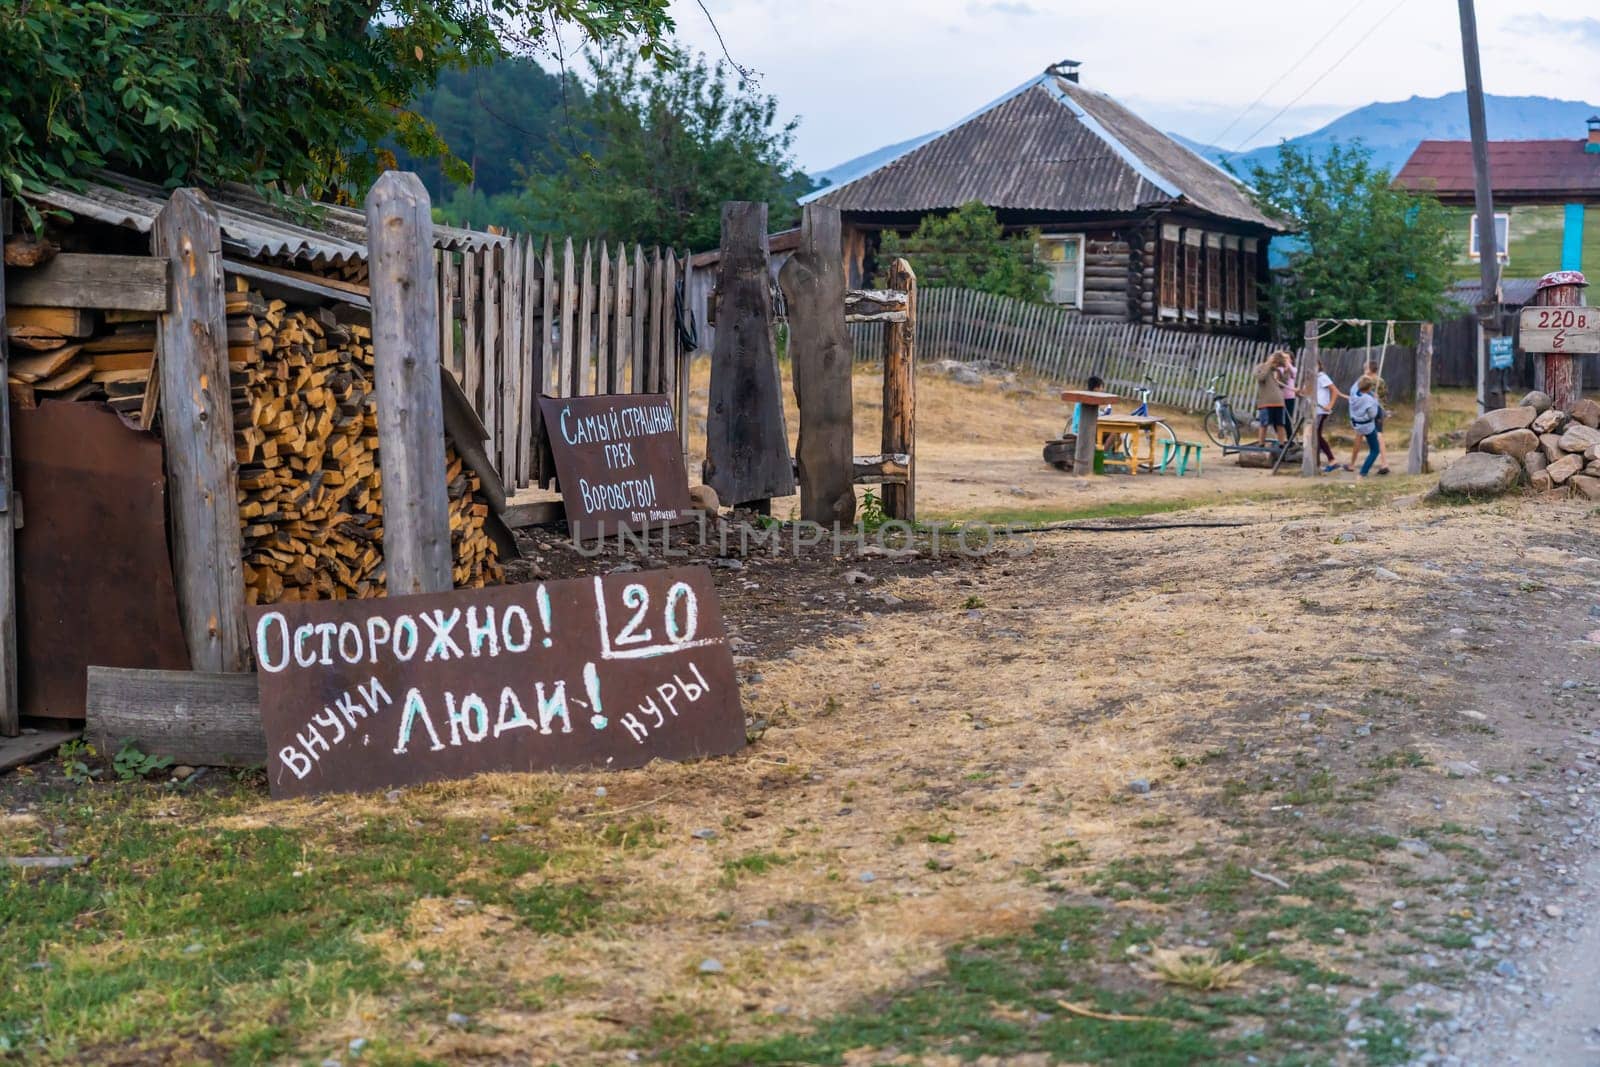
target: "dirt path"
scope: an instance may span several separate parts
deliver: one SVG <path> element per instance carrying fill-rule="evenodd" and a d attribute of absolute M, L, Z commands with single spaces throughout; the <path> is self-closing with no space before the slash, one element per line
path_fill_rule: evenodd
<path fill-rule="evenodd" d="M 54 880 L 0 882 L 0 958 L 8 958 L 0 1037 L 56 1062 L 343 1058 L 356 1045 L 374 1062 L 747 1063 L 1410 1063 L 1581 1062 L 1596 989 L 1584 920 L 1593 894 L 1592 799 L 1600 794 L 1599 669 L 1600 534 L 1587 507 L 1519 501 L 1459 508 L 1352 498 L 1225 506 L 1183 515 L 1239 527 L 1047 534 L 984 557 L 731 559 L 715 567 L 756 743 L 736 758 L 607 774 L 492 776 L 376 795 L 273 804 L 249 781 L 218 791 L 67 785 L 42 768 L 28 784 L 1 783 L 0 854 L 70 851 L 96 860 Z M 577 565 L 547 541 L 530 565 L 560 575 Z"/>

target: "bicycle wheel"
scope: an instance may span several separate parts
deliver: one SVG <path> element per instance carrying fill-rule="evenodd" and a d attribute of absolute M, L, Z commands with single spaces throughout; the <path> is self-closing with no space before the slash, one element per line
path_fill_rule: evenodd
<path fill-rule="evenodd" d="M 1236 421 L 1229 417 L 1225 425 L 1219 421 L 1218 414 L 1214 409 L 1205 416 L 1203 425 L 1205 433 L 1212 442 L 1219 447 L 1230 447 L 1238 444 L 1238 427 Z"/>

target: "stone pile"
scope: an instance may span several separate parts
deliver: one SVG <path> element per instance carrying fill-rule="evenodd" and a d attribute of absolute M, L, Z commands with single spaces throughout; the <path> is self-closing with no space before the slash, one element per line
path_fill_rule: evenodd
<path fill-rule="evenodd" d="M 1537 391 L 1525 395 L 1517 406 L 1484 413 L 1466 428 L 1464 442 L 1469 454 L 1446 469 L 1440 484 L 1441 491 L 1473 494 L 1503 492 L 1525 480 L 1536 491 L 1562 490 L 1589 499 L 1600 500 L 1600 403 L 1587 399 L 1579 400 L 1570 411 L 1558 410 L 1547 394 Z"/>

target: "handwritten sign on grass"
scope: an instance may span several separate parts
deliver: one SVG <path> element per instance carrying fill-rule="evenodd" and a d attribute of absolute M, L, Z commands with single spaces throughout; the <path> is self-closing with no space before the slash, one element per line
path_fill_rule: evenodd
<path fill-rule="evenodd" d="M 733 753 L 746 743 L 734 668 L 711 575 L 702 566 L 376 600 L 306 602 L 250 609 L 272 796 L 373 789 L 496 771 L 637 767 L 655 758 L 678 760 Z"/>

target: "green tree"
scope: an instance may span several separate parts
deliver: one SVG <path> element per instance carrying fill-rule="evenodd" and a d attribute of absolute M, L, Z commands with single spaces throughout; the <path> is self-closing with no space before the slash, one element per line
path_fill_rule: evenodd
<path fill-rule="evenodd" d="M 668 62 L 651 66 L 634 49 L 618 46 L 597 51 L 590 59 L 591 86 L 573 112 L 573 120 L 593 147 L 566 148 L 562 168 L 552 175 L 531 177 L 521 204 L 519 226 L 537 232 L 579 234 L 700 250 L 715 247 L 720 239 L 720 205 L 727 200 L 766 201 L 775 226 L 796 215 L 795 200 L 810 187 L 789 156 L 797 120 L 779 121 L 776 97 L 758 92 L 721 62 L 712 67 L 703 54 L 692 57 L 680 49 L 667 48 Z"/>
<path fill-rule="evenodd" d="M 1283 142 L 1274 166 L 1253 165 L 1246 177 L 1261 207 L 1294 221 L 1299 233 L 1286 241 L 1290 264 L 1271 293 L 1270 310 L 1278 337 L 1299 338 L 1307 318 L 1343 318 L 1432 320 L 1443 309 L 1451 279 L 1450 219 L 1438 200 L 1393 187 L 1389 171 L 1371 166 L 1371 152 L 1359 143 L 1331 146 L 1321 158 Z"/>
<path fill-rule="evenodd" d="M 318 194 L 361 189 L 390 160 L 385 145 L 394 144 L 416 157 L 446 156 L 452 178 L 465 180 L 467 167 L 451 156 L 433 126 L 408 107 L 449 66 L 488 62 L 512 49 L 536 49 L 559 26 L 575 27 L 589 41 L 639 40 L 634 50 L 653 59 L 672 24 L 665 0 L 147 0 L 137 5 L 91 0 L 5 0 L 0 5 L 0 188 L 15 193 L 33 184 L 70 183 L 96 167 L 110 167 L 163 183 L 240 181 L 264 188 L 273 183 Z"/>
<path fill-rule="evenodd" d="M 905 237 L 885 231 L 877 257 L 880 264 L 886 266 L 894 257 L 906 257 L 916 273 L 919 287 L 932 288 L 944 287 L 973 289 L 992 294 L 1032 301 L 1043 301 L 1047 286 L 1047 272 L 1034 253 L 1037 230 L 1008 237 L 993 211 L 979 201 L 973 201 L 946 215 L 925 215 L 915 232 Z"/>

